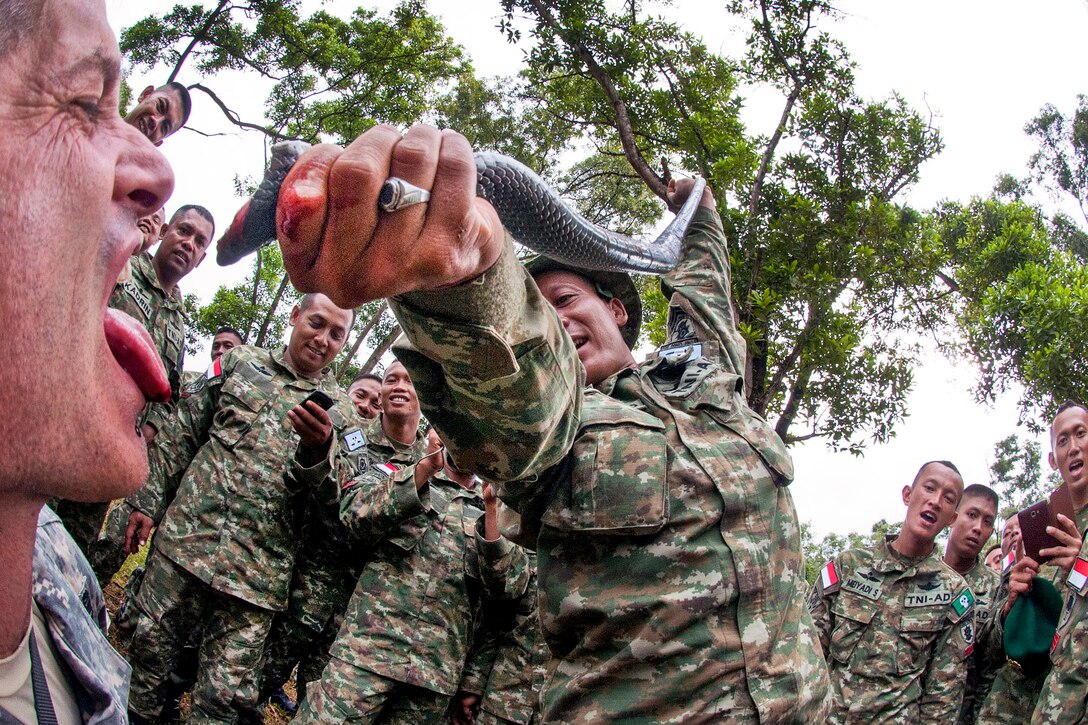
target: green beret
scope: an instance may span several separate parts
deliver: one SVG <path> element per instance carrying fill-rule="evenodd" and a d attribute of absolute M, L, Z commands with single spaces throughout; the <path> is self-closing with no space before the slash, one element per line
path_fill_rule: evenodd
<path fill-rule="evenodd" d="M 632 277 L 626 273 L 584 269 L 575 267 L 541 255 L 537 255 L 527 260 L 525 266 L 530 275 L 534 277 L 547 272 L 564 271 L 575 273 L 593 282 L 599 294 L 608 299 L 615 297 L 622 302 L 628 315 L 628 321 L 619 329 L 628 348 L 634 349 L 641 325 L 642 311 L 642 303 Z"/>
<path fill-rule="evenodd" d="M 1063 606 L 1061 595 L 1049 580 L 1035 576 L 1029 593 L 1019 595 L 1005 619 L 1003 640 L 1005 652 L 1008 658 L 1018 663 L 1029 677 L 1040 673 L 1049 665 L 1049 655 Z"/>

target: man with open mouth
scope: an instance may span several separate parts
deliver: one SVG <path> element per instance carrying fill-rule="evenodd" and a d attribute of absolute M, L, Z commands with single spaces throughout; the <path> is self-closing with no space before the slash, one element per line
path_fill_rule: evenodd
<path fill-rule="evenodd" d="M 137 422 L 146 402 L 169 400 L 168 378 L 150 336 L 133 318 L 106 305 L 120 271 L 143 238 L 136 221 L 162 207 L 173 190 L 173 174 L 163 155 L 119 115 L 120 55 L 101 0 L 0 0 L 0 197 L 0 270 L 0 314 L 5 332 L 0 352 L 0 521 L 0 664 L 0 710 L 21 721 L 121 723 L 127 699 L 128 667 L 104 638 L 105 610 L 101 592 L 81 554 L 45 502 L 52 497 L 91 501 L 123 497 L 138 487 L 147 475 L 147 453 Z M 42 234 L 43 220 L 49 220 L 49 234 Z"/>
<path fill-rule="evenodd" d="M 830 670 L 834 703 L 829 722 L 954 722 L 960 707 L 966 676 L 966 661 L 974 644 L 974 597 L 965 580 L 942 561 L 934 539 L 955 520 L 963 489 L 962 478 L 952 462 L 932 461 L 921 466 L 912 483 L 901 490 L 907 511 L 901 531 L 869 549 L 850 549 L 824 565 L 812 591 L 809 604 Z"/>

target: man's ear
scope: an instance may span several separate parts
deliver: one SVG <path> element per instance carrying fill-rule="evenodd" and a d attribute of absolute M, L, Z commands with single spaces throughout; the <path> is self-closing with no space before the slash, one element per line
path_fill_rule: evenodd
<path fill-rule="evenodd" d="M 194 266 L 193 269 L 194 269 L 200 266 L 200 265 L 204 260 L 206 256 L 207 252 L 205 251 L 206 252 L 202 253 L 200 258 Z"/>
<path fill-rule="evenodd" d="M 142 102 L 148 98 L 155 90 L 155 86 L 149 85 L 139 94 L 138 98 L 138 102 Z"/>
<path fill-rule="evenodd" d="M 1057 461 L 1052 450 L 1048 455 L 1048 460 L 1050 467 L 1054 470 L 1058 470 Z"/>
<path fill-rule="evenodd" d="M 610 311 L 618 326 L 622 327 L 628 320 L 629 316 L 623 303 L 616 296 L 609 299 L 608 304 Z"/>
<path fill-rule="evenodd" d="M 910 496 L 913 486 L 914 485 L 908 485 L 903 487 L 902 492 L 902 499 L 904 505 L 908 505 Z"/>
<path fill-rule="evenodd" d="M 295 305 L 292 309 L 289 320 L 289 325 L 294 326 L 297 321 L 301 311 L 299 306 Z"/>

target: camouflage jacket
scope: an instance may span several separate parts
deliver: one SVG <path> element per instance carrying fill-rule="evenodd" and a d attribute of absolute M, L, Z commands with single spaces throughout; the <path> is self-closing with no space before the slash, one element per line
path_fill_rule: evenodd
<path fill-rule="evenodd" d="M 886 541 L 871 549 L 849 549 L 824 567 L 811 592 L 810 606 L 830 668 L 834 702 L 830 723 L 916 722 L 925 723 L 953 722 L 959 710 L 966 678 L 966 660 L 974 644 L 974 598 L 964 579 L 944 563 L 935 550 L 925 557 L 909 558 L 899 553 Z"/>
<path fill-rule="evenodd" d="M 84 723 L 96 724 L 126 724 L 130 669 L 128 664 L 112 647 L 104 636 L 109 622 L 104 598 L 93 571 L 57 516 L 47 506 L 39 514 L 32 573 L 32 595 L 45 617 L 57 652 L 67 668 Z"/>
<path fill-rule="evenodd" d="M 371 552 L 346 611 L 345 620 L 329 653 L 344 661 L 385 677 L 451 696 L 456 692 L 483 594 L 478 551 L 491 562 L 516 555 L 513 545 L 504 539 L 488 543 L 477 530 L 477 522 L 482 522 L 482 503 L 476 493 L 437 475 L 418 493 L 414 483 L 414 466 L 403 467 L 390 476 L 386 464 L 377 464 L 363 474 L 344 481 L 340 507 L 342 521 Z M 490 581 L 487 592 L 506 599 L 522 595 L 528 585 L 527 561 L 522 553 L 519 565 L 513 561 L 503 582 Z"/>
<path fill-rule="evenodd" d="M 1088 537 L 1078 512 L 1078 527 L 1082 533 L 1082 543 L 1079 554 L 1072 570 L 1054 583 L 1064 598 L 1063 610 L 1050 655 L 1051 668 L 1040 691 L 1032 719 L 1032 723 L 1051 723 L 1056 724 L 1088 722 Z"/>
<path fill-rule="evenodd" d="M 330 411 L 336 437 L 356 415 L 329 372 L 318 381 L 302 377 L 287 365 L 282 350 L 275 352 L 248 346 L 234 347 L 211 365 L 206 376 L 186 390 L 177 413 L 159 436 L 163 464 L 151 472 L 158 477 L 127 500 L 145 513 L 161 508 L 161 501 L 170 501 L 153 542 L 162 554 L 215 589 L 261 607 L 282 611 L 286 606 L 306 491 L 333 475 L 334 446 L 326 460 L 306 470 L 295 461 L 298 439 L 285 414 L 318 388 L 338 402 Z"/>
<path fill-rule="evenodd" d="M 1018 663 L 1006 659 L 1003 648 L 1004 628 L 1004 610 L 1008 597 L 1008 570 L 1003 575 L 997 594 L 991 606 L 991 656 L 999 659 L 1002 664 L 996 674 L 989 693 L 985 699 L 977 723 L 991 725 L 1003 724 L 1012 725 L 1030 721 L 1039 699 L 1041 689 L 1050 671 L 1049 667 L 1038 673 L 1026 673 Z M 1066 594 L 1063 572 L 1059 568 L 1043 564 L 1036 575 L 1052 582 L 1060 593 Z M 1076 524 L 1079 531 L 1088 531 L 1088 507 L 1076 512 Z"/>
<path fill-rule="evenodd" d="M 109 306 L 129 314 L 148 330 L 155 344 L 167 372 L 172 392 L 172 401 L 169 405 L 150 403 L 145 410 L 143 420 L 161 430 L 170 416 L 181 390 L 181 377 L 185 353 L 185 338 L 188 319 L 184 306 L 182 294 L 178 287 L 168 295 L 161 287 L 150 254 L 145 252 L 138 256 L 130 258 L 131 273 L 129 279 L 116 285 L 109 299 Z"/>
<path fill-rule="evenodd" d="M 325 485 L 313 490 L 308 497 L 305 523 L 298 552 L 287 612 L 292 618 L 317 632 L 322 631 L 331 620 L 344 612 L 357 581 L 368 552 L 340 521 L 337 481 L 330 478 Z M 417 461 L 426 451 L 426 439 L 418 432 L 412 445 L 400 444 L 384 434 L 380 416 L 372 420 L 354 419 L 341 435 L 339 442 L 340 464 L 346 472 L 363 473 L 375 464 L 391 461 L 400 465 L 409 465 Z"/>
<path fill-rule="evenodd" d="M 975 723 L 1001 663 L 992 656 L 992 603 L 996 597 L 1001 581 L 1001 576 L 987 566 L 980 560 L 976 560 L 974 567 L 963 575 L 974 596 L 975 602 L 975 647 L 967 662 L 966 686 L 960 710 L 956 722 L 960 725 L 971 725 Z"/>
<path fill-rule="evenodd" d="M 794 474 L 789 454 L 771 427 L 748 407 L 744 394 L 745 344 L 736 327 L 730 300 L 729 261 L 720 219 L 715 211 L 699 208 L 685 240 L 679 266 L 662 278 L 662 290 L 669 302 L 666 346 L 636 370 L 626 370 L 583 392 L 584 369 L 556 314 L 508 249 L 493 268 L 472 283 L 435 293 L 413 293 L 391 303 L 411 344 L 396 348 L 414 381 L 425 412 L 448 444 L 458 465 L 497 483 L 501 499 L 521 515 L 515 540 L 537 550 L 541 622 L 554 659 L 543 700 L 543 721 L 601 720 L 647 722 L 697 717 L 722 718 L 734 707 L 755 709 L 764 720 L 810 722 L 822 719 L 828 705 L 828 678 L 804 602 L 798 520 L 787 485 Z"/>
<path fill-rule="evenodd" d="M 535 571 L 535 557 L 530 552 L 528 562 L 532 575 L 525 595 L 514 602 L 501 602 L 494 606 L 485 606 L 483 616 L 474 638 L 472 650 L 458 689 L 481 696 L 480 710 L 508 722 L 526 725 L 536 722 L 540 711 L 539 698 L 547 673 L 547 664 L 550 657 L 540 624 L 537 607 L 537 591 Z"/>

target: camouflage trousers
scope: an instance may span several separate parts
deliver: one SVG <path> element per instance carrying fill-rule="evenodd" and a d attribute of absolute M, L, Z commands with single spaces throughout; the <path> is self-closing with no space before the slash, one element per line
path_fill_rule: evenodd
<path fill-rule="evenodd" d="M 125 537 L 127 530 L 129 516 L 134 509 L 126 503 L 122 502 L 109 510 L 97 538 L 90 544 L 87 554 L 88 559 L 103 589 L 121 568 L 129 555 L 124 549 Z"/>
<path fill-rule="evenodd" d="M 329 652 L 338 628 L 317 632 L 288 614 L 280 612 L 275 615 L 271 631 L 266 642 L 261 676 L 259 701 L 264 702 L 286 682 L 297 665 L 300 691 L 297 700 L 301 705 L 307 685 L 318 680 L 329 660 Z"/>
<path fill-rule="evenodd" d="M 310 687 L 307 697 L 294 721 L 293 725 L 331 725 L 335 723 L 398 725 L 422 725 L 445 722 L 450 700 L 449 696 L 387 678 L 332 656 L 319 681 Z"/>
<path fill-rule="evenodd" d="M 1029 677 L 1014 663 L 1010 661 L 1000 668 L 977 719 L 977 725 L 1017 725 L 1030 722 L 1043 684 L 1047 675 L 1046 671 Z"/>
<path fill-rule="evenodd" d="M 168 680 L 191 633 L 199 624 L 204 630 L 199 649 L 199 664 L 189 723 L 234 723 L 241 712 L 249 712 L 257 704 L 257 679 L 264 643 L 272 622 L 273 612 L 218 592 L 152 548 L 147 562 L 143 580 L 128 612 L 126 630 L 132 632 L 126 647 L 133 671 L 130 692 L 130 709 L 147 718 L 158 718 L 165 700 Z"/>

